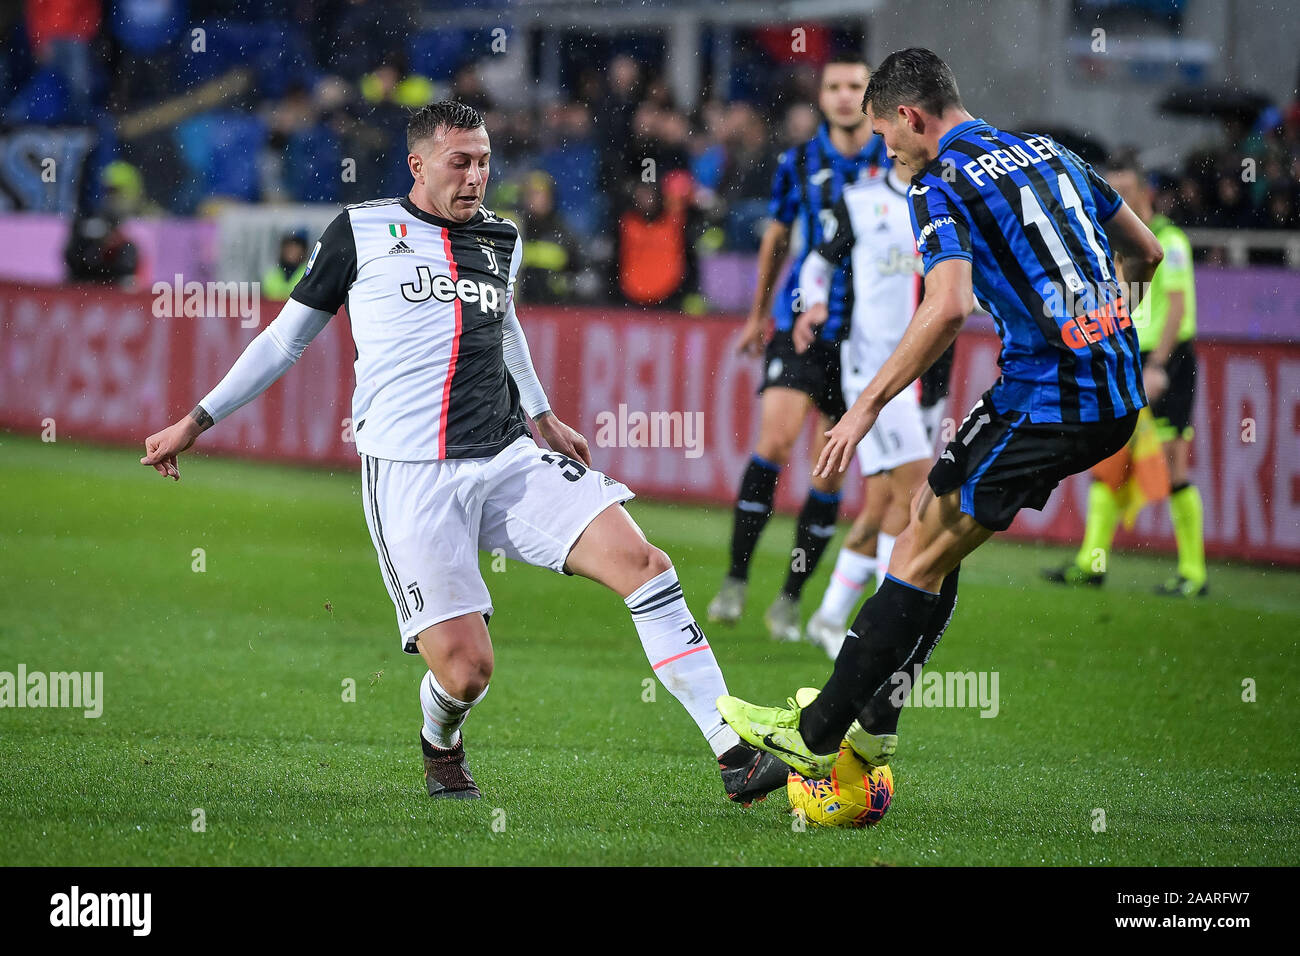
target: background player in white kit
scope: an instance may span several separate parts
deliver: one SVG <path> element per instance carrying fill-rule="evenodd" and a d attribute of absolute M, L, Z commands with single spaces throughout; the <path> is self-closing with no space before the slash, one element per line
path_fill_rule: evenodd
<path fill-rule="evenodd" d="M 514 286 L 523 251 L 517 226 L 481 208 L 489 171 L 490 143 L 481 115 L 463 103 L 439 102 L 413 113 L 408 128 L 408 164 L 415 182 L 409 196 L 348 206 L 325 231 L 289 301 L 275 320 L 253 340 L 223 380 L 188 416 L 148 438 L 143 463 L 179 481 L 176 457 L 204 430 L 256 397 L 289 368 L 345 302 L 357 351 L 352 421 L 362 465 L 365 516 L 397 615 L 403 651 L 421 655 L 429 668 L 420 683 L 425 774 L 429 796 L 471 799 L 481 795 L 469 772 L 460 728 L 472 708 L 484 698 L 494 665 L 487 623 L 493 606 L 478 566 L 478 552 L 500 550 L 513 559 L 596 580 L 623 596 L 653 670 L 694 719 L 718 758 L 728 798 L 745 804 L 786 783 L 785 766 L 741 741 L 720 717 L 713 702 L 727 691 L 713 652 L 686 604 L 670 558 L 648 541 L 621 504 L 634 496 L 623 484 L 592 469 L 587 440 L 551 412 L 514 309 Z M 525 410 L 553 451 L 539 449 L 528 433 Z"/>
<path fill-rule="evenodd" d="M 804 259 L 799 278 L 805 309 L 794 326 L 795 345 L 801 351 L 813 341 L 815 330 L 826 318 L 830 278 L 845 259 L 850 261 L 855 301 L 848 334 L 841 348 L 841 380 L 846 406 L 851 407 L 901 340 L 921 297 L 920 257 L 916 253 L 907 197 L 908 185 L 895 166 L 846 187 L 823 231 L 822 243 Z M 922 415 L 919 381 L 887 403 L 873 428 L 860 442 L 855 453 L 865 481 L 865 503 L 849 531 L 821 603 L 807 624 L 807 637 L 835 659 L 845 638 L 847 621 L 872 573 L 883 580 L 895 538 L 907 525 L 910 501 L 917 486 L 925 479 L 933 446 Z"/>

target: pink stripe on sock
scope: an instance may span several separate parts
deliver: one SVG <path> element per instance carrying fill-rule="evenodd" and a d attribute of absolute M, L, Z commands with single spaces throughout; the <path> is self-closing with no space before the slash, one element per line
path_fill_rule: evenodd
<path fill-rule="evenodd" d="M 836 570 L 832 569 L 832 573 L 833 577 L 846 586 L 856 591 L 862 590 L 865 584 L 856 583 L 845 577 Z"/>
<path fill-rule="evenodd" d="M 667 664 L 694 653 L 701 651 L 710 649 L 708 644 L 704 644 L 700 646 L 680 653 L 660 661 L 652 666 L 652 670 L 656 670 Z"/>

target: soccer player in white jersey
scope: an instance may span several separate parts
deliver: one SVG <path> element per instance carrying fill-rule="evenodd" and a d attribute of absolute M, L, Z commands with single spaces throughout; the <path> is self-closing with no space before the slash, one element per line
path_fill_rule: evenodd
<path fill-rule="evenodd" d="M 713 651 L 688 608 L 669 556 L 649 543 L 623 506 L 634 495 L 624 484 L 593 469 L 586 439 L 554 415 L 536 375 L 515 309 L 514 286 L 523 251 L 517 226 L 481 207 L 489 173 L 490 141 L 480 114 L 464 104 L 444 100 L 413 113 L 407 130 L 408 164 L 414 181 L 409 196 L 350 205 L 325 229 L 283 311 L 249 345 L 225 377 L 186 417 L 148 438 L 141 463 L 179 481 L 177 458 L 202 432 L 259 395 L 291 367 L 344 303 L 357 349 L 352 417 L 362 473 L 364 510 L 386 588 L 396 609 L 402 649 L 428 665 L 418 687 L 423 714 L 421 741 L 429 796 L 465 799 L 480 797 L 466 761 L 461 725 L 486 694 L 494 663 L 488 626 L 493 605 L 478 566 L 478 552 L 500 549 L 510 558 L 599 581 L 623 597 L 655 674 L 695 720 L 718 759 L 728 797 L 745 805 L 786 782 L 785 765 L 742 742 L 716 711 L 715 700 L 727 690 Z M 525 411 L 552 450 L 540 449 L 530 436 Z"/>
<path fill-rule="evenodd" d="M 830 277 L 847 258 L 854 290 L 850 331 L 841 351 L 841 380 L 846 406 L 850 408 L 898 344 L 920 300 L 921 278 L 909 214 L 908 185 L 894 166 L 847 186 L 823 228 L 822 243 L 804 259 L 799 278 L 805 309 L 795 324 L 795 348 L 804 349 L 814 340 L 816 328 L 826 319 Z M 917 486 L 925 479 L 933 446 L 922 415 L 919 380 L 884 406 L 875 426 L 857 446 L 856 455 L 865 483 L 865 504 L 848 533 L 820 605 L 807 624 L 807 637 L 835 659 L 845 638 L 847 621 L 872 574 L 883 581 L 894 540 L 907 524 L 909 504 Z"/>

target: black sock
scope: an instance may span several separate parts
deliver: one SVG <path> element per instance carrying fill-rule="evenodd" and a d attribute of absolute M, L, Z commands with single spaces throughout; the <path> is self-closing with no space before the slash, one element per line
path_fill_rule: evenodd
<path fill-rule="evenodd" d="M 804 741 L 814 753 L 826 754 L 835 752 L 849 727 L 875 693 L 922 644 L 941 595 L 917 589 L 888 575 L 879 588 L 861 607 L 836 660 L 833 672 L 817 699 L 801 713 L 800 731 Z"/>
<path fill-rule="evenodd" d="M 734 510 L 730 576 L 747 581 L 750 562 L 760 534 L 770 518 L 780 466 L 753 454 L 741 480 L 740 490 Z"/>
<path fill-rule="evenodd" d="M 956 604 L 959 566 L 945 577 L 940 590 L 938 602 L 932 614 L 931 623 L 921 642 L 894 672 L 906 674 L 908 678 L 907 691 L 916 686 L 920 666 L 924 667 L 943 635 L 953 615 Z M 859 720 L 865 730 L 874 734 L 896 734 L 902 704 L 896 697 L 903 692 L 904 686 L 894 681 L 892 676 L 872 697 L 859 716 Z"/>
<path fill-rule="evenodd" d="M 786 594 L 797 601 L 804 585 L 815 569 L 830 540 L 834 535 L 840 500 L 839 493 L 825 493 L 810 487 L 807 498 L 799 514 L 795 542 L 795 552 L 792 556 L 790 568 L 783 589 Z"/>

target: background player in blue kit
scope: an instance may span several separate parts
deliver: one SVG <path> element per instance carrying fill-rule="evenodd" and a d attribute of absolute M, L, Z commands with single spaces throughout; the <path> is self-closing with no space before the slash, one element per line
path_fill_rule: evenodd
<path fill-rule="evenodd" d="M 803 691 L 784 708 L 757 707 L 731 696 L 719 699 L 719 710 L 742 738 L 777 755 L 807 777 L 827 777 L 845 734 L 856 752 L 872 751 L 872 740 L 896 733 L 899 707 L 890 700 L 890 675 L 925 663 L 953 615 L 960 561 L 997 531 L 1005 530 L 1021 507 L 1041 509 L 1058 482 L 1113 454 L 1128 440 L 1145 399 L 1137 337 L 1114 275 L 1113 247 L 1129 283 L 1147 283 L 1163 257 L 1160 245 L 1141 220 L 1092 168 L 1045 136 L 1002 132 L 965 111 L 949 66 L 929 50 L 912 48 L 891 54 L 871 76 L 863 106 L 894 159 L 910 169 L 913 225 L 926 276 L 926 294 L 899 345 L 853 406 L 829 433 L 816 473 L 842 472 L 884 405 L 910 384 L 949 346 L 978 298 L 994 318 L 1001 341 L 1001 377 L 972 409 L 912 502 L 911 520 L 895 545 L 888 577 L 858 613 L 824 688 Z"/>
<path fill-rule="evenodd" d="M 810 249 L 817 245 L 845 186 L 887 164 L 882 140 L 874 135 L 860 109 L 870 70 L 859 57 L 833 57 L 822 70 L 819 105 L 826 120 L 814 138 L 782 153 L 774 178 L 769 221 L 760 246 L 757 286 L 750 315 L 736 345 L 739 352 L 764 358 L 759 437 L 741 480 L 734 510 L 730 568 L 708 610 L 708 620 L 734 624 L 743 613 L 751 558 L 772 511 L 777 480 L 805 426 L 810 409 L 817 408 L 820 424 L 811 453 L 820 453 L 823 432 L 837 421 L 845 408 L 840 388 L 840 344 L 853 310 L 853 283 L 849 266 L 838 267 L 831 279 L 827 319 L 809 351 L 797 352 L 792 336 L 796 316 L 800 265 Z M 834 533 L 843 475 L 829 474 L 814 479 L 797 521 L 795 555 L 780 593 L 765 612 L 765 624 L 773 639 L 795 641 L 801 638 L 798 602 L 803 588 Z M 781 267 L 791 246 L 796 252 L 784 282 L 773 296 Z M 770 320 L 775 330 L 765 346 Z"/>

